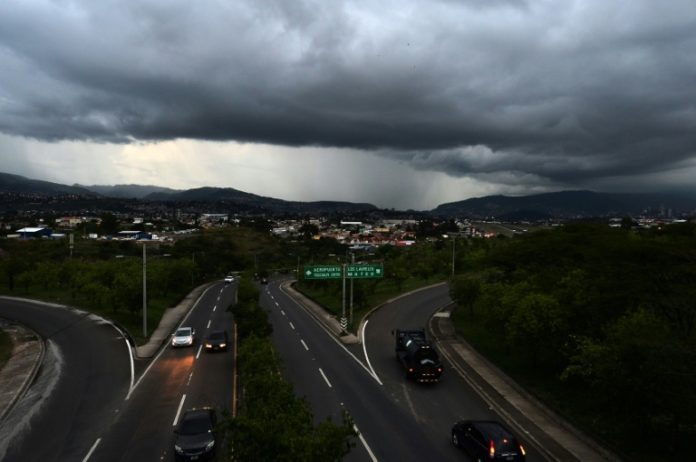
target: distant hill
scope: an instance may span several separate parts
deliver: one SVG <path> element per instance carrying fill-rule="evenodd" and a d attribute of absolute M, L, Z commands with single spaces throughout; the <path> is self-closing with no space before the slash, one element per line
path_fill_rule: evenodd
<path fill-rule="evenodd" d="M 81 187 L 107 197 L 120 198 L 132 198 L 141 199 L 151 194 L 157 193 L 166 194 L 174 194 L 182 191 L 180 190 L 150 185 L 121 184 L 119 185 L 92 185 L 88 186 L 76 185 L 75 186 Z"/>
<path fill-rule="evenodd" d="M 76 195 L 86 197 L 97 197 L 100 195 L 83 187 L 75 186 L 70 186 L 61 184 L 38 180 L 29 179 L 22 176 L 4 173 L 0 173 L 0 192 L 6 193 L 23 194 L 29 194 L 49 196 Z"/>
<path fill-rule="evenodd" d="M 163 187 L 136 185 L 93 186 L 67 185 L 31 179 L 17 175 L 0 173 L 0 195 L 2 202 L 1 210 L 16 210 L 28 207 L 39 210 L 91 210 L 96 211 L 141 209 L 143 204 L 153 210 L 159 207 L 186 207 L 192 210 L 213 210 L 221 212 L 255 215 L 358 215 L 365 214 L 379 216 L 401 215 L 402 212 L 382 210 L 371 204 L 334 201 L 317 201 L 311 202 L 289 201 L 248 193 L 231 188 L 206 187 L 186 190 L 177 190 Z M 585 191 L 564 191 L 517 197 L 497 195 L 470 199 L 443 204 L 431 211 L 409 212 L 409 216 L 482 219 L 493 218 L 503 221 L 537 221 L 552 218 L 565 219 L 648 214 L 654 216 L 678 216 L 683 213 L 696 214 L 696 196 L 669 194 L 620 194 Z"/>
<path fill-rule="evenodd" d="M 235 207 L 248 212 L 254 211 L 261 212 L 297 214 L 318 214 L 374 211 L 378 208 L 372 204 L 331 201 L 321 201 L 309 202 L 287 201 L 248 193 L 231 188 L 224 188 L 204 187 L 172 193 L 155 192 L 143 198 L 150 201 L 202 202 L 224 204 Z"/>
<path fill-rule="evenodd" d="M 661 211 L 666 215 L 670 210 L 674 214 L 685 212 L 692 212 L 696 210 L 696 198 L 673 194 L 627 194 L 601 193 L 589 191 L 564 191 L 558 192 L 516 197 L 498 195 L 475 198 L 440 205 L 431 212 L 438 216 L 479 218 L 494 217 L 501 220 L 536 220 L 553 217 L 560 218 L 596 217 L 636 215 L 648 212 L 655 214 Z"/>

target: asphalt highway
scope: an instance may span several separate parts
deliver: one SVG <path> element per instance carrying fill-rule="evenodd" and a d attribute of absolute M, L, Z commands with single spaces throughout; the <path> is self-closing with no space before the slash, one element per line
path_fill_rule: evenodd
<path fill-rule="evenodd" d="M 428 442 L 435 446 L 447 446 L 441 449 L 447 453 L 447 460 L 464 460 L 464 456 L 449 441 L 451 427 L 458 420 L 466 419 L 506 421 L 502 417 L 495 413 L 471 386 L 442 358 L 446 370 L 438 384 L 418 384 L 404 379 L 404 371 L 395 358 L 394 345 L 395 340 L 390 331 L 397 328 L 426 328 L 429 320 L 435 312 L 451 304 L 447 285 L 440 285 L 420 291 L 387 304 L 373 313 L 364 329 L 364 338 L 365 350 L 375 373 L 383 383 L 388 395 L 395 401 L 402 404 L 413 420 L 417 421 L 427 435 Z M 546 460 L 525 439 L 525 435 L 518 435 L 527 450 L 527 460 L 532 462 Z"/>
<path fill-rule="evenodd" d="M 349 461 L 426 460 L 447 460 L 447 446 L 438 447 L 426 442 L 427 436 L 422 426 L 409 415 L 408 410 L 388 397 L 382 384 L 370 372 L 361 360 L 326 331 L 291 298 L 280 290 L 277 283 L 270 282 L 262 296 L 261 303 L 269 312 L 271 321 L 274 327 L 273 339 L 283 359 L 288 379 L 293 383 L 296 394 L 305 397 L 312 407 L 317 421 L 330 418 L 338 422 L 342 408 L 349 411 L 360 434 L 356 446 L 345 460 Z"/>
<path fill-rule="evenodd" d="M 293 385 L 297 394 L 305 397 L 312 406 L 317 421 L 329 417 L 336 421 L 343 407 L 350 412 L 362 437 L 346 461 L 403 461 L 418 460 L 461 461 L 467 458 L 450 443 L 450 430 L 454 422 L 462 418 L 502 420 L 457 373 L 447 367 L 441 382 L 436 384 L 419 384 L 405 380 L 403 370 L 395 358 L 393 328 L 424 328 L 433 313 L 451 303 L 447 287 L 443 285 L 416 292 L 385 305 L 371 315 L 365 327 L 362 345 L 343 345 L 319 323 L 280 289 L 277 283 L 271 282 L 262 297 L 262 304 L 269 312 L 274 328 L 274 341 L 285 363 L 286 375 Z M 545 460 L 540 454 L 526 445 L 528 461 Z"/>
<path fill-rule="evenodd" d="M 111 324 L 86 313 L 43 304 L 4 299 L 0 306 L 0 316 L 18 321 L 29 326 L 45 339 L 47 348 L 35 383 L 18 403 L 0 426 L 0 459 L 7 461 L 63 461 L 82 460 L 95 439 L 106 432 L 117 418 L 124 399 L 129 391 L 132 380 L 130 349 L 122 333 Z"/>
<path fill-rule="evenodd" d="M 174 349 L 168 342 L 154 358 L 146 360 L 133 359 L 131 349 L 121 332 L 111 324 L 94 316 L 58 307 L 24 302 L 4 301 L 0 306 L 0 316 L 16 320 L 32 328 L 46 340 L 47 352 L 36 381 L 7 417 L 0 428 L 0 441 L 6 442 L 6 447 L 0 447 L 0 460 L 8 462 L 57 461 L 118 461 L 127 462 L 173 460 L 173 431 L 180 415 L 187 409 L 206 406 L 215 407 L 220 415 L 231 410 L 233 390 L 234 356 L 231 348 L 224 352 L 203 352 L 203 339 L 212 330 L 227 330 L 232 344 L 232 314 L 225 309 L 236 300 L 236 284 L 226 285 L 219 283 L 210 287 L 180 324 L 196 328 L 197 337 L 194 346 Z"/>
<path fill-rule="evenodd" d="M 124 403 L 120 418 L 96 445 L 88 461 L 116 461 L 123 462 L 173 460 L 174 428 L 181 414 L 188 409 L 208 406 L 215 407 L 220 417 L 224 411 L 231 412 L 232 403 L 234 366 L 232 349 L 214 353 L 204 351 L 203 342 L 206 335 L 215 330 L 226 330 L 232 339 L 232 314 L 225 309 L 235 300 L 236 285 L 216 284 L 207 290 L 186 317 L 182 320 L 181 325 L 193 327 L 196 331 L 196 341 L 192 347 L 173 348 L 169 343 L 149 364 L 147 368 L 136 380 L 134 388 Z"/>

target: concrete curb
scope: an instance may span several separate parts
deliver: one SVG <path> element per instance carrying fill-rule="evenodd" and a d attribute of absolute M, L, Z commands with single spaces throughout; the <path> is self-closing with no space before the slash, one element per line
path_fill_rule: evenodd
<path fill-rule="evenodd" d="M 25 336 L 27 332 L 36 339 L 35 341 L 38 346 L 38 352 L 34 353 L 35 357 L 33 361 L 33 364 L 29 372 L 25 377 L 22 383 L 0 414 L 0 422 L 2 422 L 6 416 L 13 408 L 19 399 L 24 396 L 24 395 L 35 379 L 42 363 L 45 353 L 45 344 L 44 339 L 39 336 L 36 332 L 21 324 L 14 321 L 11 323 L 25 332 Z M 4 371 L 9 365 L 13 358 L 17 356 L 13 350 L 13 355 L 3 369 Z"/>

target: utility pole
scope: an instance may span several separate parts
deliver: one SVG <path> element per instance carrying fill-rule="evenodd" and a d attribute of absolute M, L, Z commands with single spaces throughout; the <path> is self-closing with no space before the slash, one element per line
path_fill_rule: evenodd
<path fill-rule="evenodd" d="M 345 295 L 346 289 L 346 282 L 347 264 L 343 262 L 342 267 L 342 315 L 340 321 L 341 328 L 345 332 L 347 327 L 346 308 L 346 299 Z"/>
<path fill-rule="evenodd" d="M 147 304 L 146 269 L 147 261 L 146 248 L 146 244 L 144 240 L 142 241 L 143 251 L 143 336 L 147 339 Z"/>
<path fill-rule="evenodd" d="M 452 235 L 452 279 L 454 279 L 455 273 L 455 247 L 456 237 Z"/>
<path fill-rule="evenodd" d="M 350 319 L 350 323 L 352 326 L 353 320 L 353 290 L 354 278 L 350 278 L 350 309 L 349 313 Z M 355 254 L 351 252 L 351 263 L 354 264 L 355 262 Z"/>

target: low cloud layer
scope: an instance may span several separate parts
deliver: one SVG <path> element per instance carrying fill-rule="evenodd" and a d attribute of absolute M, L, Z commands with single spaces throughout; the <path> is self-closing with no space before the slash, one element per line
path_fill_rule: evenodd
<path fill-rule="evenodd" d="M 342 2 L 265 0 L 225 2 L 141 1 L 35 1 L 5 0 L 0 7 L 0 132 L 48 141 L 69 140 L 114 143 L 191 139 L 354 149 L 398 160 L 416 169 L 444 172 L 451 176 L 526 182 L 536 186 L 609 184 L 607 179 L 629 177 L 648 182 L 653 172 L 669 184 L 669 174 L 691 164 L 696 152 L 696 10 L 692 0 L 675 0 L 659 4 L 646 0 L 556 2 L 551 0 Z"/>

